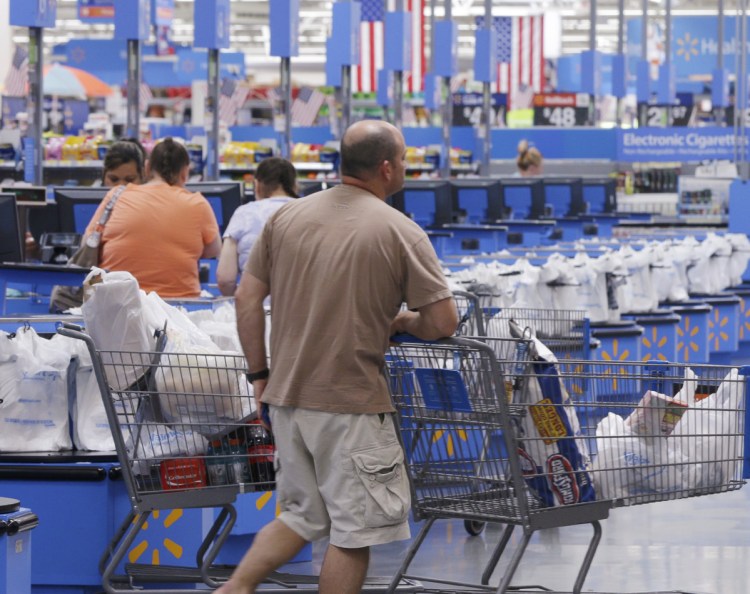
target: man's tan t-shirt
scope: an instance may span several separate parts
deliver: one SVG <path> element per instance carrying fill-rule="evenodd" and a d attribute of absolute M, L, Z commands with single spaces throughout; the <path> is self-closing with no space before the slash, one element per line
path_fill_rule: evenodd
<path fill-rule="evenodd" d="M 271 377 L 261 400 L 266 403 L 339 413 L 355 414 L 389 412 L 393 409 L 382 372 L 391 322 L 405 300 L 410 309 L 416 309 L 452 296 L 428 236 L 417 224 L 370 193 L 353 186 L 342 185 L 284 205 L 268 222 L 251 252 L 245 271 L 268 285 L 272 296 Z"/>

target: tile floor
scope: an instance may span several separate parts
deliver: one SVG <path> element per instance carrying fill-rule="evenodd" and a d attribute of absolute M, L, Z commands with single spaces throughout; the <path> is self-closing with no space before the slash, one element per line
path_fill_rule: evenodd
<path fill-rule="evenodd" d="M 671 592 L 709 594 L 750 594 L 750 487 L 738 491 L 709 496 L 616 509 L 602 522 L 603 537 L 584 586 L 584 591 L 614 593 Z M 426 576 L 441 575 L 451 580 L 479 582 L 481 571 L 501 533 L 501 527 L 489 525 L 482 535 L 473 538 L 467 534 L 461 521 L 441 521 L 436 524 L 412 566 L 411 573 Z M 580 561 L 583 557 L 591 531 L 588 524 L 541 531 L 534 536 L 514 579 L 514 584 L 538 584 L 559 592 L 571 592 Z M 374 548 L 372 553 L 371 576 L 392 576 L 406 553 L 408 541 Z M 296 564 L 284 569 L 300 573 L 318 573 L 326 543 L 318 543 L 314 546 L 312 563 Z M 501 562 L 492 582 L 496 584 L 505 565 Z M 518 528 L 506 552 L 510 556 L 510 547 L 518 541 Z"/>

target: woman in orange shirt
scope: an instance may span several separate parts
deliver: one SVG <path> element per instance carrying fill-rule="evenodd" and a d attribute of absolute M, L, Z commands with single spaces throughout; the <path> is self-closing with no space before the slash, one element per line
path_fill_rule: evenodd
<path fill-rule="evenodd" d="M 142 185 L 128 184 L 116 203 L 102 233 L 100 248 L 100 267 L 112 271 L 128 271 L 136 277 L 141 288 L 147 292 L 154 291 L 164 298 L 197 297 L 200 293 L 198 262 L 200 258 L 217 258 L 221 249 L 221 239 L 216 218 L 209 204 L 201 194 L 188 192 L 184 187 L 189 175 L 190 161 L 186 148 L 168 137 L 155 146 L 146 165 L 146 176 L 149 181 Z M 87 234 L 92 234 L 111 193 L 102 202 L 87 228 Z"/>

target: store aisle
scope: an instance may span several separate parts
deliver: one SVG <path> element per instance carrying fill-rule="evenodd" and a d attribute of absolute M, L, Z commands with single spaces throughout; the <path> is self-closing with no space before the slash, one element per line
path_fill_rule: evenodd
<path fill-rule="evenodd" d="M 584 587 L 586 592 L 631 593 L 672 591 L 706 594 L 750 594 L 750 488 L 746 487 L 738 492 L 616 509 L 603 523 L 603 537 Z M 437 523 L 412 567 L 412 573 L 422 575 L 444 575 L 449 579 L 478 581 L 483 565 L 501 534 L 500 527 L 490 525 L 480 537 L 469 537 L 460 521 L 442 521 Z M 570 591 L 591 532 L 590 526 L 576 526 L 542 531 L 533 538 L 513 584 L 537 584 L 561 591 Z M 409 543 L 397 543 L 372 549 L 371 575 L 392 576 L 403 557 Z M 297 573 L 318 572 L 326 544 L 319 543 L 313 548 L 313 564 L 293 565 L 285 569 Z M 515 533 L 511 543 L 519 542 Z"/>

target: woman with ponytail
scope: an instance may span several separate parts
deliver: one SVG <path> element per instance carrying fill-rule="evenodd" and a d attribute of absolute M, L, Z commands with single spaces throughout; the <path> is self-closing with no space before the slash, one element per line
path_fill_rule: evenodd
<path fill-rule="evenodd" d="M 258 166 L 254 177 L 255 191 L 255 201 L 244 205 L 235 210 L 225 231 L 223 245 L 216 273 L 218 286 L 222 295 L 233 296 L 237 286 L 238 276 L 244 267 L 251 249 L 261 232 L 267 220 L 285 204 L 298 197 L 296 184 L 297 172 L 290 162 L 282 158 L 272 157 L 263 160 Z"/>
<path fill-rule="evenodd" d="M 532 177 L 542 174 L 542 165 L 543 159 L 539 150 L 524 139 L 518 143 L 518 154 L 516 162 L 518 169 L 517 175 L 524 177 Z"/>
<path fill-rule="evenodd" d="M 141 185 L 129 183 L 119 196 L 102 231 L 100 246 L 99 266 L 110 271 L 127 271 L 135 276 L 141 289 L 147 292 L 154 291 L 165 298 L 196 297 L 200 295 L 198 264 L 200 258 L 216 258 L 221 250 L 221 240 L 215 216 L 207 200 L 200 193 L 191 193 L 184 187 L 189 175 L 190 161 L 185 147 L 171 138 L 166 138 L 155 146 L 145 166 L 146 177 L 149 181 Z M 114 189 L 101 203 L 88 226 L 87 235 L 94 232 Z"/>

